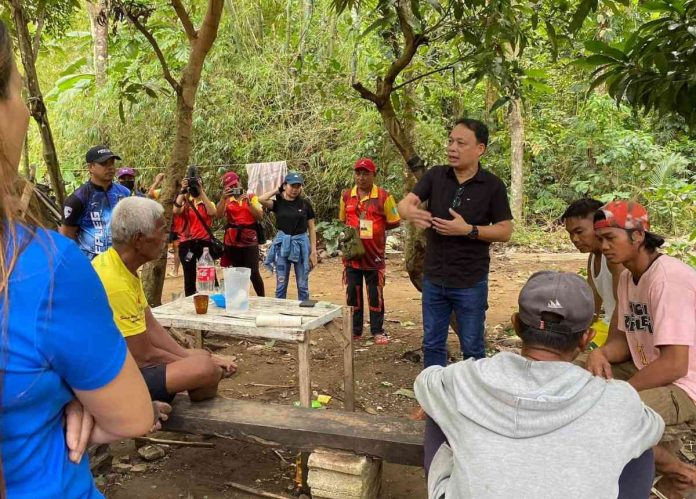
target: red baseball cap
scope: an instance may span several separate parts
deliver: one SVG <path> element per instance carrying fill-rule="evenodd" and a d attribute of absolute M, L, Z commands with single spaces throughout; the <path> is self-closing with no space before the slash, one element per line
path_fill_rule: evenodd
<path fill-rule="evenodd" d="M 361 169 L 369 171 L 375 174 L 377 169 L 373 161 L 369 158 L 362 158 L 357 160 L 354 166 L 354 170 L 358 170 Z"/>
<path fill-rule="evenodd" d="M 239 175 L 234 172 L 227 172 L 222 176 L 223 185 L 226 186 L 237 184 L 239 181 Z"/>
<path fill-rule="evenodd" d="M 647 211 L 641 204 L 631 201 L 613 201 L 600 208 L 605 218 L 594 223 L 594 229 L 605 228 L 619 228 L 629 230 L 636 230 L 649 231 L 650 225 Z"/>

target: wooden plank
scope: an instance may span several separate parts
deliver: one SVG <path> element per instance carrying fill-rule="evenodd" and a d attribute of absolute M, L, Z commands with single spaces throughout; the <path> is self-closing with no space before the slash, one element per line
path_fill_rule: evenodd
<path fill-rule="evenodd" d="M 252 319 L 260 313 L 271 314 L 301 315 L 302 316 L 318 318 L 336 311 L 340 310 L 341 306 L 329 303 L 318 303 L 313 307 L 299 307 L 300 302 L 295 300 L 283 300 L 261 297 L 249 297 L 249 309 L 247 312 L 234 314 L 226 311 L 226 309 L 218 307 L 212 302 L 207 315 L 217 315 L 236 318 Z M 195 313 L 192 297 L 184 297 L 168 303 L 156 308 L 161 313 L 165 313 L 169 315 L 189 315 Z"/>
<path fill-rule="evenodd" d="M 351 306 L 345 306 L 343 309 L 343 317 L 342 332 L 344 340 L 343 354 L 344 358 L 344 389 L 345 397 L 344 404 L 345 410 L 351 412 L 355 410 L 354 379 L 354 362 L 352 342 L 353 324 L 353 312 Z"/>
<path fill-rule="evenodd" d="M 314 330 L 327 324 L 334 319 L 341 316 L 343 310 L 339 307 L 330 312 L 325 314 L 320 317 L 312 319 L 307 322 L 303 322 L 301 329 L 308 331 Z"/>
<path fill-rule="evenodd" d="M 195 342 L 194 344 L 196 349 L 203 349 L 204 346 L 203 331 L 199 329 L 198 329 L 194 331 L 195 338 Z"/>
<path fill-rule="evenodd" d="M 211 331 L 226 336 L 245 338 L 261 338 L 272 339 L 291 342 L 297 342 L 302 340 L 307 332 L 297 329 L 261 328 L 232 325 L 224 321 L 217 321 L 201 320 L 194 318 L 175 318 L 170 316 L 155 314 L 153 310 L 153 315 L 163 327 L 175 327 L 180 329 L 203 330 Z"/>
<path fill-rule="evenodd" d="M 423 462 L 423 449 L 422 444 L 424 423 L 401 418 L 374 416 L 363 413 L 327 410 L 315 410 L 256 402 L 215 398 L 204 402 L 191 403 L 187 396 L 177 396 L 173 403 L 173 410 L 163 429 L 169 431 L 208 435 L 221 435 L 274 446 L 284 446 L 304 451 L 311 451 L 319 447 L 348 450 L 361 454 L 380 457 L 392 463 L 421 466 Z"/>
<path fill-rule="evenodd" d="M 164 327 L 171 327 L 208 330 L 227 335 L 246 337 L 254 337 L 287 341 L 301 341 L 304 337 L 304 331 L 313 330 L 326 324 L 341 314 L 341 306 L 330 304 L 318 305 L 311 308 L 301 308 L 298 301 L 254 297 L 250 298 L 250 309 L 248 313 L 231 315 L 223 309 L 211 304 L 208 309 L 208 314 L 196 315 L 192 297 L 185 297 L 153 309 L 153 315 Z M 303 319 L 303 325 L 297 328 L 257 328 L 255 324 L 255 317 L 261 313 L 275 313 L 289 315 L 300 315 Z"/>
<path fill-rule="evenodd" d="M 298 343 L 298 361 L 299 367 L 298 371 L 300 399 L 300 404 L 304 407 L 311 408 L 311 401 L 312 395 L 310 373 L 310 348 L 309 339 L 307 336 L 304 341 Z"/>

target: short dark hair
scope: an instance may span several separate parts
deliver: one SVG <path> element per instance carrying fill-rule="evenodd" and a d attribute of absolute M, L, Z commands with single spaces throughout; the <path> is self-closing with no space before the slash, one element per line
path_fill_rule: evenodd
<path fill-rule="evenodd" d="M 489 131 L 487 126 L 482 122 L 478 120 L 466 118 L 461 118 L 456 120 L 452 128 L 461 125 L 465 127 L 474 132 L 476 139 L 478 143 L 483 143 L 487 147 L 489 139 Z"/>
<path fill-rule="evenodd" d="M 594 216 L 603 205 L 603 203 L 597 200 L 590 198 L 581 198 L 571 203 L 561 217 L 562 224 L 568 218 L 586 218 L 591 215 Z"/>
<path fill-rule="evenodd" d="M 542 330 L 532 327 L 520 321 L 520 330 L 518 334 L 525 346 L 532 347 L 540 347 L 565 353 L 570 352 L 577 348 L 585 331 L 564 333 Z M 552 324 L 560 322 L 561 318 L 559 315 L 551 312 L 543 312 L 541 319 L 546 323 Z"/>
<path fill-rule="evenodd" d="M 644 231 L 644 241 L 642 245 L 647 251 L 654 252 L 664 244 L 665 240 L 663 237 L 651 232 Z M 630 238 L 632 236 L 630 235 L 638 229 L 631 229 L 627 231 Z"/>

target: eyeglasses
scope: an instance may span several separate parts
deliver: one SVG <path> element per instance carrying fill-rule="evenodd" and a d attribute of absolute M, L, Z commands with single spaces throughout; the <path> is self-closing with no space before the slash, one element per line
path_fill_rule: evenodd
<path fill-rule="evenodd" d="M 453 200 L 451 204 L 451 208 L 455 209 L 461 205 L 461 198 L 463 193 L 466 186 L 464 185 L 463 185 L 458 188 L 456 192 Z"/>

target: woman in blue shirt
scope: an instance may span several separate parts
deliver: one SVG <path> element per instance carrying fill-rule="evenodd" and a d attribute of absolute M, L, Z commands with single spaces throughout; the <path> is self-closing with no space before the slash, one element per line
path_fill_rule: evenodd
<path fill-rule="evenodd" d="M 0 22 L 0 187 L 0 458 L 1 462 L 0 497 L 6 494 L 8 499 L 65 498 L 89 498 L 102 497 L 92 481 L 87 456 L 83 454 L 87 443 L 103 443 L 147 433 L 153 424 L 153 410 L 146 386 L 113 320 L 103 287 L 88 261 L 72 241 L 20 219 L 17 212 L 19 200 L 17 170 L 30 115 L 21 97 L 22 82 L 12 55 L 10 38 L 6 26 Z"/>

